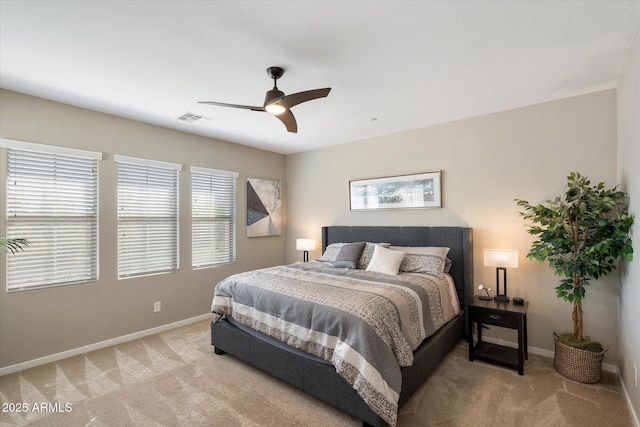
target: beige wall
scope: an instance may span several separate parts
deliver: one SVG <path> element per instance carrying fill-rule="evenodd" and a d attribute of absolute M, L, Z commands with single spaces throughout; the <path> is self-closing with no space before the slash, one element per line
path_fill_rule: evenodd
<path fill-rule="evenodd" d="M 100 277 L 98 282 L 85 284 L 7 294 L 4 255 L 0 261 L 0 367 L 4 367 L 209 313 L 215 283 L 229 274 L 285 262 L 285 235 L 261 238 L 246 238 L 246 177 L 279 179 L 285 185 L 285 156 L 141 123 L 3 90 L 0 94 L 0 136 L 4 138 L 99 151 L 106 154 L 99 167 L 99 229 Z M 183 170 L 180 174 L 180 272 L 122 280 L 117 279 L 117 246 L 115 154 L 138 157 L 183 164 Z M 191 270 L 190 243 L 190 169 L 191 165 L 239 172 L 238 187 L 237 264 L 200 270 Z M 0 173 L 0 204 L 5 204 L 4 168 Z M 154 301 L 162 301 L 162 312 L 153 314 Z M 6 167 L 6 156 L 2 153 L 2 168 Z M 5 223 L 2 219 L 0 235 L 4 235 Z M 283 197 L 283 211 L 286 211 L 286 197 Z"/>
<path fill-rule="evenodd" d="M 522 198 L 536 204 L 561 193 L 569 171 L 578 171 L 596 180 L 616 185 L 616 97 L 614 89 L 582 96 L 400 133 L 288 156 L 287 165 L 289 219 L 287 236 L 287 262 L 301 259 L 295 248 L 295 238 L 309 237 L 320 241 L 320 227 L 326 225 L 441 225 L 468 226 L 474 229 L 474 270 L 476 284 L 482 283 L 495 287 L 495 269 L 483 266 L 483 248 L 514 248 L 519 250 L 519 268 L 508 270 L 510 296 L 521 296 L 530 302 L 528 319 L 529 345 L 549 352 L 553 351 L 552 332 L 570 330 L 572 305 L 556 298 L 554 289 L 558 280 L 549 267 L 525 258 L 532 239 L 526 232 L 513 198 Z M 442 169 L 443 208 L 432 210 L 407 210 L 350 212 L 348 202 L 348 180 L 430 171 Z M 605 363 L 617 363 L 617 299 L 619 294 L 617 275 L 592 283 L 584 303 L 586 333 L 610 347 Z M 515 341 L 510 331 L 501 330 L 494 338 Z M 319 257 L 319 250 L 309 256 Z"/>
<path fill-rule="evenodd" d="M 640 300 L 640 138 L 640 39 L 637 39 L 633 48 L 618 89 L 618 157 L 619 179 L 624 189 L 629 192 L 630 200 L 629 212 L 636 218 L 632 231 L 635 256 L 634 261 L 624 265 L 621 281 L 621 291 L 619 301 L 620 336 L 619 345 L 619 367 L 623 383 L 635 412 L 637 425 L 640 414 L 640 388 L 634 384 L 634 364 L 640 371 L 640 312 L 637 307 Z"/>

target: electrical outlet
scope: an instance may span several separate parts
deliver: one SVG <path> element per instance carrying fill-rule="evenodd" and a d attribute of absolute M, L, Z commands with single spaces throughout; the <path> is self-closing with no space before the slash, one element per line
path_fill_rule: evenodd
<path fill-rule="evenodd" d="M 637 389 L 638 386 L 638 370 L 636 365 L 635 364 L 633 365 L 634 371 L 634 384 Z"/>
<path fill-rule="evenodd" d="M 160 312 L 161 310 L 161 303 L 159 300 L 158 302 L 154 302 L 154 313 Z"/>

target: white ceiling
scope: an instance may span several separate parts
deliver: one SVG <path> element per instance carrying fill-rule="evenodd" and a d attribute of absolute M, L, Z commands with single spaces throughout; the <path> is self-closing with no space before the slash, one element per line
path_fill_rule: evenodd
<path fill-rule="evenodd" d="M 0 84 L 3 88 L 183 131 L 288 154 L 514 108 L 615 87 L 640 26 L 640 1 L 164 1 L 0 1 Z M 291 109 L 298 121 L 298 134 L 287 133 L 282 123 L 267 113 L 202 105 L 196 101 L 208 100 L 261 106 L 265 92 L 273 87 L 265 68 L 276 65 L 287 69 L 278 86 L 286 94 L 331 86 L 329 97 L 301 104 Z M 187 111 L 213 119 L 204 123 L 185 123 L 177 119 Z"/>

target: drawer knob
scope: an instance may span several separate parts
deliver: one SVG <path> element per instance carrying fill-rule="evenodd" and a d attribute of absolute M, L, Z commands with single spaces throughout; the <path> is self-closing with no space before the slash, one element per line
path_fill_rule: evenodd
<path fill-rule="evenodd" d="M 500 320 L 501 318 L 501 316 L 494 314 L 490 314 L 489 317 L 494 320 Z"/>

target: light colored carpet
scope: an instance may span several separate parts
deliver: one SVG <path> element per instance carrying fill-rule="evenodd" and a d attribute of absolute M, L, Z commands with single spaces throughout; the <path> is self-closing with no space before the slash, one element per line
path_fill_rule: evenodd
<path fill-rule="evenodd" d="M 249 366 L 229 355 L 215 356 L 210 344 L 209 322 L 205 321 L 16 373 L 0 377 L 1 426 L 243 426 L 355 427 L 361 425 L 357 420 Z M 469 363 L 466 344 L 461 342 L 443 362 L 436 372 L 401 410 L 398 427 L 447 426 L 609 426 L 624 427 L 633 425 L 616 376 L 605 372 L 600 384 L 588 385 L 575 383 L 555 373 L 552 359 L 532 355 L 526 363 L 524 377 L 515 371 L 480 362 Z M 11 403 L 26 403 L 28 412 L 6 412 Z"/>

